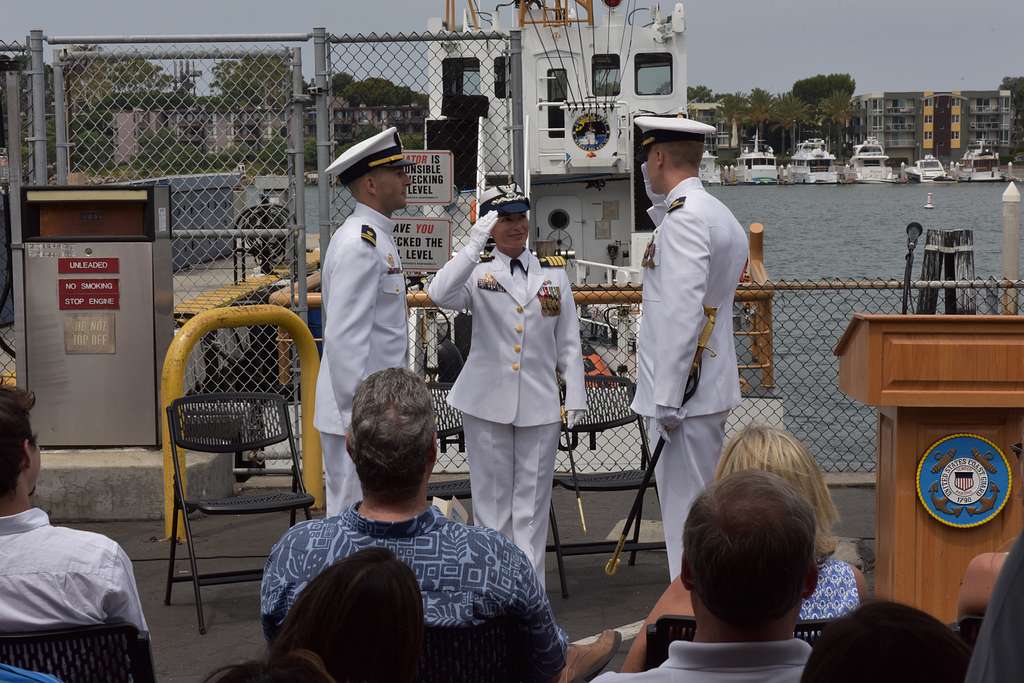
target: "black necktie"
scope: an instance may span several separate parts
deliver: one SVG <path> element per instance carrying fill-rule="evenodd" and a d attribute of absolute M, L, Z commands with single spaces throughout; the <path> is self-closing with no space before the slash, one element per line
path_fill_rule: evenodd
<path fill-rule="evenodd" d="M 511 260 L 510 265 L 510 272 L 514 277 L 517 266 L 523 273 L 525 277 L 526 271 L 523 265 L 520 260 L 516 258 Z"/>

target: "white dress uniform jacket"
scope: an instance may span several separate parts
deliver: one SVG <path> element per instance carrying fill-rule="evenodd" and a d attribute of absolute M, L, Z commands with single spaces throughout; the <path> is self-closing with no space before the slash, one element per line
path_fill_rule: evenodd
<path fill-rule="evenodd" d="M 559 392 L 555 375 L 556 367 L 566 382 L 566 410 L 584 410 L 586 406 L 583 365 L 577 313 L 568 277 L 563 267 L 543 267 L 537 257 L 527 250 L 519 258 L 527 268 L 527 286 L 517 300 L 506 257 L 478 263 L 463 249 L 436 274 L 428 289 L 429 296 L 437 306 L 452 310 L 469 310 L 473 313 L 472 344 L 468 359 L 448 397 L 449 404 L 471 416 L 496 423 L 525 427 L 560 422 Z M 542 299 L 546 297 L 558 300 L 559 314 L 544 315 Z"/>
<path fill-rule="evenodd" d="M 321 432 L 343 436 L 349 427 L 353 396 L 360 382 L 373 372 L 392 367 L 405 367 L 408 340 L 405 280 L 398 251 L 392 240 L 393 221 L 368 206 L 357 203 L 353 213 L 333 235 L 322 265 L 322 309 L 326 318 L 324 331 L 323 356 L 317 382 L 314 426 Z"/>
<path fill-rule="evenodd" d="M 732 309 L 737 282 L 749 254 L 744 230 L 727 207 L 706 191 L 696 177 L 679 182 L 667 195 L 665 205 L 652 207 L 648 212 L 658 227 L 648 248 L 651 262 L 643 271 L 643 316 L 639 330 L 638 381 L 632 408 L 640 415 L 655 417 L 657 405 L 678 409 L 682 404 L 686 380 L 695 354 L 698 337 L 705 323 L 703 306 L 718 308 L 717 319 L 709 345 L 714 353 L 704 351 L 699 389 L 683 408 L 681 417 L 706 415 L 734 409 L 740 402 L 739 382 L 732 325 Z"/>

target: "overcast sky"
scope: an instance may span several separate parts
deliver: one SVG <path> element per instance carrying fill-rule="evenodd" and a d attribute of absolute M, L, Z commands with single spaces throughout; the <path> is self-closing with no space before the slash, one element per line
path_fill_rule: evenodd
<path fill-rule="evenodd" d="M 850 72 L 857 81 L 857 93 L 873 90 L 935 90 L 996 88 L 1004 75 L 1024 75 L 1024 1 L 1012 0 L 690 0 L 686 4 L 690 84 L 705 84 L 720 92 L 763 87 L 778 93 L 789 89 L 794 80 L 818 73 Z M 173 0 L 166 2 L 131 0 L 0 0 L 0 39 L 21 39 L 32 28 L 42 29 L 47 35 L 190 33 L 241 33 L 306 32 L 314 26 L 325 26 L 333 33 L 405 32 L 425 30 L 428 17 L 442 14 L 444 0 Z M 490 10 L 498 0 L 479 0 L 481 9 Z M 668 13 L 675 2 L 662 1 L 662 10 Z M 640 0 L 638 6 L 658 3 Z"/>

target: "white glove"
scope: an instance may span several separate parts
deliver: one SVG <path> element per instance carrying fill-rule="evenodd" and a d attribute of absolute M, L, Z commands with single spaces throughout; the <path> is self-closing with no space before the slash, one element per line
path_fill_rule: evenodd
<path fill-rule="evenodd" d="M 678 427 L 682 423 L 684 414 L 683 408 L 676 408 L 660 405 L 656 405 L 656 420 L 660 430 L 667 440 L 670 433 Z"/>
<path fill-rule="evenodd" d="M 656 206 L 662 204 L 666 201 L 666 195 L 655 193 L 650 182 L 647 169 L 647 162 L 643 162 L 641 168 L 645 191 L 652 204 Z"/>
<path fill-rule="evenodd" d="M 498 222 L 498 213 L 495 211 L 491 211 L 483 216 L 478 218 L 477 222 L 470 229 L 467 245 L 473 255 L 477 255 L 483 250 L 495 224 Z"/>
<path fill-rule="evenodd" d="M 573 409 L 568 409 L 566 419 L 567 428 L 571 430 L 574 427 L 585 412 L 585 410 Z"/>

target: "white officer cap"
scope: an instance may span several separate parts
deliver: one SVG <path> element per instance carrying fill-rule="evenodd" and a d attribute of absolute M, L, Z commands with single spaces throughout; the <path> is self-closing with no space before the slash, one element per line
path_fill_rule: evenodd
<path fill-rule="evenodd" d="M 641 131 L 640 147 L 646 153 L 654 143 L 684 141 L 695 141 L 704 142 L 707 134 L 717 132 L 715 127 L 704 123 L 685 118 L 681 114 L 677 116 L 640 116 L 633 119 Z"/>
<path fill-rule="evenodd" d="M 529 199 L 516 183 L 508 185 L 501 185 L 488 188 L 481 194 L 478 215 L 483 216 L 492 211 L 496 211 L 500 214 L 515 214 L 526 213 L 530 207 Z"/>
<path fill-rule="evenodd" d="M 326 170 L 327 175 L 338 175 L 340 181 L 347 185 L 374 169 L 385 167 L 398 168 L 414 164 L 404 160 L 400 137 L 395 126 L 354 145 L 340 155 Z"/>

